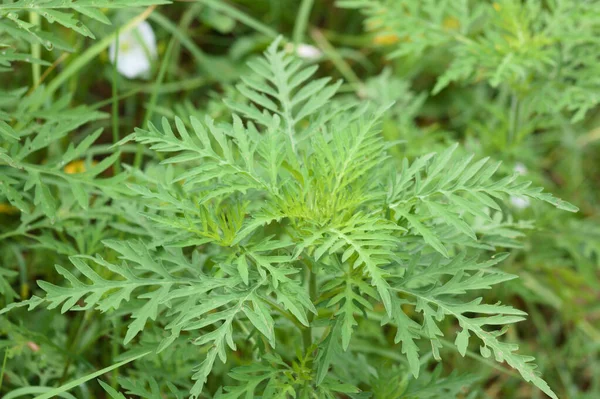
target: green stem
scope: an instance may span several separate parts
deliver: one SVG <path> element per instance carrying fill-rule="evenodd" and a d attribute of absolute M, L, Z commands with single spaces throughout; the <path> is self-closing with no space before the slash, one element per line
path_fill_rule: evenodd
<path fill-rule="evenodd" d="M 79 340 L 79 338 L 84 329 L 85 323 L 90 313 L 88 309 L 83 315 L 77 328 L 75 335 L 70 340 L 71 344 L 69 348 L 69 356 L 65 365 L 63 369 L 62 375 L 58 384 L 62 384 L 67 376 L 69 367 L 70 367 L 73 356 L 73 352 Z"/>
<path fill-rule="evenodd" d="M 302 332 L 302 336 L 303 346 L 305 353 L 310 347 L 312 343 L 312 328 L 310 327 L 305 327 Z"/>
<path fill-rule="evenodd" d="M 121 321 L 120 317 L 116 317 L 113 332 L 114 335 L 112 341 L 112 349 L 111 353 L 112 357 L 112 361 L 118 357 L 119 353 L 119 347 L 121 327 Z M 118 385 L 117 380 L 118 372 L 116 368 L 112 372 L 111 386 L 116 389 Z"/>
<path fill-rule="evenodd" d="M 68 383 L 43 394 L 37 396 L 32 399 L 49 399 L 57 396 L 64 392 L 83 384 L 102 375 L 122 366 L 133 361 L 143 357 L 153 352 L 151 351 L 147 351 L 127 359 L 82 377 Z"/>
<path fill-rule="evenodd" d="M 170 19 L 159 13 L 154 13 L 148 17 L 152 21 L 156 23 L 170 33 L 178 40 L 181 45 L 187 49 L 197 62 L 197 64 L 203 72 L 203 75 L 207 76 L 211 79 L 218 80 L 222 75 L 221 71 L 210 61 L 210 59 L 194 41 L 190 39 L 190 37 L 186 32 L 182 31 L 181 27 L 172 22 Z"/>
<path fill-rule="evenodd" d="M 302 42 L 304 37 L 310 14 L 314 1 L 315 0 L 303 0 L 301 4 L 299 9 L 294 27 L 293 38 L 294 45 L 296 46 Z"/>
<path fill-rule="evenodd" d="M 117 70 L 119 55 L 119 41 L 120 35 L 117 27 L 116 36 L 115 55 L 114 55 L 112 83 L 112 130 L 113 144 L 115 144 L 119 141 L 120 137 L 119 132 L 119 114 L 118 85 L 118 74 Z M 120 159 L 115 164 L 115 175 L 120 174 Z"/>
<path fill-rule="evenodd" d="M 0 393 L 1 391 L 3 381 L 4 375 L 5 370 L 8 356 L 8 348 L 5 348 L 5 353 L 2 366 L 2 369 L 0 373 Z"/>
<path fill-rule="evenodd" d="M 36 87 L 40 82 L 41 70 L 41 65 L 36 62 L 32 62 L 32 87 Z M 41 59 L 41 44 L 36 40 L 31 46 L 32 61 Z M 41 23 L 40 15 L 35 12 L 30 12 L 29 17 L 30 21 L 34 26 L 39 27 Z"/>
<path fill-rule="evenodd" d="M 319 29 L 311 29 L 311 36 L 319 48 L 323 51 L 325 55 L 335 66 L 346 81 L 352 84 L 358 94 L 364 90 L 365 85 L 338 51 L 332 46 L 321 32 Z"/>
<path fill-rule="evenodd" d="M 511 98 L 510 122 L 509 133 L 507 140 L 507 147 L 512 146 L 514 141 L 518 130 L 519 108 L 519 101 L 517 95 L 513 94 Z"/>
<path fill-rule="evenodd" d="M 187 35 L 191 35 L 190 28 L 191 24 L 196 18 L 199 13 L 204 9 L 205 5 L 201 4 L 192 4 L 183 14 L 179 21 L 179 30 Z M 181 50 L 181 43 L 177 41 L 174 46 L 172 51 L 173 55 L 171 59 L 169 70 L 174 72 L 180 64 L 181 66 L 181 59 L 182 55 Z"/>
<path fill-rule="evenodd" d="M 220 11 L 243 24 L 271 38 L 275 38 L 279 35 L 278 32 L 267 25 L 252 17 L 240 11 L 234 7 L 228 4 L 224 1 L 212 0 L 195 0 L 214 9 Z"/>
<path fill-rule="evenodd" d="M 252 345 L 253 349 L 257 347 L 257 343 L 255 338 L 250 336 L 251 335 L 251 331 L 240 321 L 239 320 L 235 320 L 236 323 L 242 331 L 245 336 L 249 337 L 248 340 Z"/>
<path fill-rule="evenodd" d="M 312 303 L 316 302 L 317 296 L 317 289 L 316 274 L 314 273 L 312 265 L 305 261 L 306 269 L 306 281 L 308 293 Z M 302 333 L 303 347 L 306 352 L 312 344 L 312 328 L 310 325 L 314 318 L 314 314 L 309 312 L 308 317 L 309 326 L 303 328 Z"/>
<path fill-rule="evenodd" d="M 141 127 L 148 129 L 148 124 L 151 120 L 157 100 L 159 90 L 165 78 L 168 62 L 171 58 L 171 54 L 175 44 L 177 41 L 175 36 L 172 36 L 170 40 L 162 62 L 160 68 L 154 89 L 152 92 L 148 107 Z M 138 149 L 135 156 L 134 165 L 135 169 L 141 166 L 144 147 L 142 144 L 138 144 Z"/>
<path fill-rule="evenodd" d="M 261 299 L 270 306 L 291 322 L 299 329 L 303 329 L 304 327 L 293 315 L 282 308 L 275 302 L 269 298 L 267 297 L 261 297 Z"/>
<path fill-rule="evenodd" d="M 164 84 L 158 89 L 159 94 L 172 93 L 182 91 L 188 92 L 209 84 L 213 81 L 201 76 Z M 150 85 L 140 85 L 119 95 L 116 101 L 120 101 L 124 99 L 140 93 L 152 93 L 154 90 L 154 82 Z M 92 109 L 99 109 L 113 102 L 113 98 L 109 98 L 98 102 L 91 106 Z"/>

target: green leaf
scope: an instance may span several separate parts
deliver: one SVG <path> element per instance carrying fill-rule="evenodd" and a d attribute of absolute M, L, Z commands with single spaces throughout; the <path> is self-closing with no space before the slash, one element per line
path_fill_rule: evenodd
<path fill-rule="evenodd" d="M 237 263 L 237 268 L 240 275 L 240 276 L 247 286 L 249 282 L 248 277 L 248 265 L 246 259 L 247 258 L 243 255 L 238 258 Z"/>
<path fill-rule="evenodd" d="M 102 387 L 110 396 L 110 398 L 115 399 L 126 399 L 124 395 L 114 389 L 109 385 L 100 380 L 98 380 L 98 382 Z"/>
<path fill-rule="evenodd" d="M 448 250 L 445 247 L 440 240 L 431 230 L 418 220 L 418 218 L 411 214 L 405 211 L 397 209 L 396 207 L 396 211 L 400 216 L 405 218 L 409 223 L 423 238 L 427 244 L 428 244 L 445 257 L 448 258 L 449 256 Z"/>
<path fill-rule="evenodd" d="M 460 354 L 464 357 L 466 353 L 468 344 L 469 336 L 470 336 L 468 330 L 463 328 L 457 335 L 456 337 L 455 344 Z"/>
<path fill-rule="evenodd" d="M 339 353 L 341 348 L 340 344 L 341 332 L 342 329 L 340 319 L 332 323 L 331 330 L 327 336 L 319 346 L 319 353 L 316 360 L 317 366 L 316 384 L 319 385 L 324 381 L 334 356 Z"/>

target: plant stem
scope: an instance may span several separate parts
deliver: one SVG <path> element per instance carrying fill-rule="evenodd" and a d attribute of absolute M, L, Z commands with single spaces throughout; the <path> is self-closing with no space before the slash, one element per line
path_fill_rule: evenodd
<path fill-rule="evenodd" d="M 112 342 L 112 349 L 111 353 L 113 362 L 119 354 L 120 330 L 121 332 L 121 319 L 116 316 L 113 330 L 114 336 Z M 116 389 L 118 385 L 117 381 L 118 373 L 116 368 L 112 370 L 111 386 Z"/>
<path fill-rule="evenodd" d="M 89 374 L 83 377 L 77 379 L 45 393 L 37 396 L 32 399 L 49 399 L 57 396 L 60 394 L 80 385 L 88 381 L 96 378 L 100 376 L 124 365 L 152 353 L 152 351 L 146 351 L 125 360 Z"/>
<path fill-rule="evenodd" d="M 223 1 L 213 0 L 195 0 L 223 13 L 245 25 L 271 38 L 275 38 L 279 35 L 277 31 L 273 29 L 269 26 L 250 16 L 240 11 L 239 10 Z"/>
<path fill-rule="evenodd" d="M 118 87 L 118 74 L 117 70 L 119 55 L 119 37 L 120 37 L 118 28 L 117 28 L 115 41 L 116 40 L 114 61 L 113 63 L 112 86 L 112 130 L 113 144 L 115 144 L 119 141 L 120 137 L 119 132 L 119 110 Z M 119 159 L 115 164 L 115 175 L 119 174 L 121 166 Z"/>
<path fill-rule="evenodd" d="M 510 122 L 509 135 L 507 139 L 507 147 L 512 146 L 516 135 L 518 130 L 519 118 L 519 101 L 517 95 L 513 93 L 511 99 Z"/>
<path fill-rule="evenodd" d="M 313 4 L 314 0 L 303 0 L 301 4 L 299 9 L 294 27 L 293 38 L 294 45 L 296 46 L 303 41 L 304 36 Z"/>
<path fill-rule="evenodd" d="M 313 304 L 317 298 L 317 290 L 316 275 L 313 271 L 311 265 L 307 262 L 305 262 L 306 268 L 306 277 L 307 287 L 309 294 L 310 299 Z M 302 337 L 304 350 L 307 351 L 312 344 L 312 328 L 310 325 L 314 318 L 314 314 L 309 312 L 308 317 L 309 326 L 304 328 L 302 332 Z"/>
<path fill-rule="evenodd" d="M 69 356 L 65 365 L 63 371 L 62 375 L 59 381 L 59 384 L 62 384 L 67 376 L 68 370 L 71 364 L 71 361 L 73 357 L 73 352 L 78 344 L 79 338 L 82 333 L 90 312 L 91 311 L 87 310 L 83 314 L 75 334 L 70 341 L 71 343 L 69 350 Z"/>
<path fill-rule="evenodd" d="M 282 308 L 276 303 L 268 298 L 262 298 L 265 303 L 266 303 L 295 325 L 298 329 L 303 329 L 304 327 L 293 315 Z"/>
<path fill-rule="evenodd" d="M 168 83 L 163 83 L 158 90 L 158 94 L 172 93 L 181 91 L 188 92 L 209 84 L 213 82 L 205 77 L 200 76 Z M 117 100 L 120 101 L 139 93 L 152 93 L 155 89 L 154 83 L 150 84 L 142 84 L 128 91 L 118 95 Z M 97 110 L 111 103 L 114 99 L 110 98 L 98 102 L 92 105 L 91 108 Z"/>
<path fill-rule="evenodd" d="M 39 83 L 41 74 L 41 65 L 33 61 L 41 59 L 41 44 L 36 41 L 31 45 L 32 65 L 32 87 L 36 87 Z M 41 22 L 40 15 L 36 12 L 30 12 L 29 15 L 30 23 L 37 27 L 41 26 Z"/>
<path fill-rule="evenodd" d="M 3 379 L 7 361 L 8 355 L 8 348 L 9 347 L 5 348 L 5 353 L 3 361 L 2 368 L 0 374 L 0 389 L 1 391 Z"/>
<path fill-rule="evenodd" d="M 197 64 L 202 71 L 204 76 L 213 79 L 218 80 L 222 75 L 221 71 L 212 63 L 210 59 L 202 50 L 186 33 L 182 31 L 181 27 L 174 23 L 168 18 L 159 13 L 154 13 L 148 18 L 159 25 L 174 36 L 181 45 L 187 49 L 196 61 Z"/>
<path fill-rule="evenodd" d="M 165 78 L 168 62 L 171 58 L 171 54 L 175 44 L 177 41 L 175 36 L 172 36 L 170 40 L 160 67 L 157 79 L 154 86 L 146 113 L 142 124 L 142 128 L 148 129 L 148 124 L 151 120 L 157 100 L 159 90 Z M 138 149 L 135 156 L 134 163 L 134 168 L 140 168 L 142 163 L 144 145 L 138 143 Z"/>
<path fill-rule="evenodd" d="M 321 32 L 319 29 L 312 29 L 310 32 L 312 38 L 320 49 L 324 52 L 325 56 L 333 63 L 345 80 L 351 84 L 354 88 L 357 94 L 363 93 L 365 85 L 351 67 L 344 59 L 342 55 L 332 46 Z"/>

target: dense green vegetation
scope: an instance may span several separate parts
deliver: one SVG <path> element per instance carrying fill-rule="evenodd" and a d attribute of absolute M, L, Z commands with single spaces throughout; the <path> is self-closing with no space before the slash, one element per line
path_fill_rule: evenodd
<path fill-rule="evenodd" d="M 375 398 L 600 398 L 600 200 L 600 1 L 590 0 L 213 0 L 0 0 L 0 395 L 5 398 Z"/>

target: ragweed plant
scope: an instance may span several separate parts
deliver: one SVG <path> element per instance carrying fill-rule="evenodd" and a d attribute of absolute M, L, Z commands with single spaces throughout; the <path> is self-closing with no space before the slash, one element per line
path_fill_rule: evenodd
<path fill-rule="evenodd" d="M 426 1 L 197 0 L 158 7 L 162 0 L 0 0 L 0 309 L 0 396 L 103 398 L 262 397 L 411 398 L 548 397 L 597 399 L 600 391 L 598 364 L 598 189 L 597 2 L 570 0 Z M 144 52 L 143 82 L 124 70 L 123 56 L 134 62 Z M 580 213 L 572 206 L 532 187 L 540 187 L 578 205 Z M 151 42 L 139 35 L 141 23 L 153 33 Z M 279 33 L 286 35 L 257 59 Z"/>
<path fill-rule="evenodd" d="M 390 396 L 416 395 L 429 381 L 438 394 L 457 392 L 471 380 L 470 376 L 423 379 L 429 357 L 442 361 L 443 337 L 450 337 L 460 356 L 478 345 L 481 356 L 506 363 L 551 397 L 557 397 L 535 369 L 532 357 L 517 352 L 518 344 L 502 337 L 513 323 L 523 320 L 526 313 L 507 304 L 484 302 L 481 291 L 515 278 L 498 267 L 508 254 L 490 252 L 505 229 L 499 222 L 507 212 L 504 202 L 510 195 L 543 201 L 569 212 L 577 208 L 558 199 L 514 175 L 496 178 L 499 162 L 454 155 L 457 146 L 413 160 L 396 161 L 387 154 L 393 144 L 382 139 L 380 121 L 388 108 L 362 103 L 337 102 L 334 96 L 341 82 L 312 78 L 317 70 L 279 49 L 280 40 L 274 41 L 263 56 L 248 63 L 250 70 L 236 87 L 247 101 L 226 101 L 231 111 L 231 122 L 215 122 L 211 118 L 167 121 L 138 130 L 117 145 L 135 140 L 160 154 L 161 163 L 150 170 L 131 172 L 127 188 L 139 204 L 150 232 L 135 239 L 104 239 L 105 255 L 69 255 L 70 265 L 56 266 L 65 283 L 38 282 L 45 294 L 8 306 L 4 311 L 23 306 L 76 311 L 98 311 L 129 319 L 124 345 L 140 348 L 138 355 L 146 358 L 184 351 L 195 367 L 189 369 L 191 397 L 198 397 L 217 388 L 216 397 L 361 397 L 366 394 L 386 395 L 383 371 L 376 380 L 364 373 L 393 354 L 417 380 L 396 385 Z M 209 382 L 212 375 L 230 372 L 230 382 L 223 387 Z M 129 392 L 143 392 L 142 386 L 128 381 Z M 121 397 L 115 389 L 103 384 L 112 397 Z"/>

